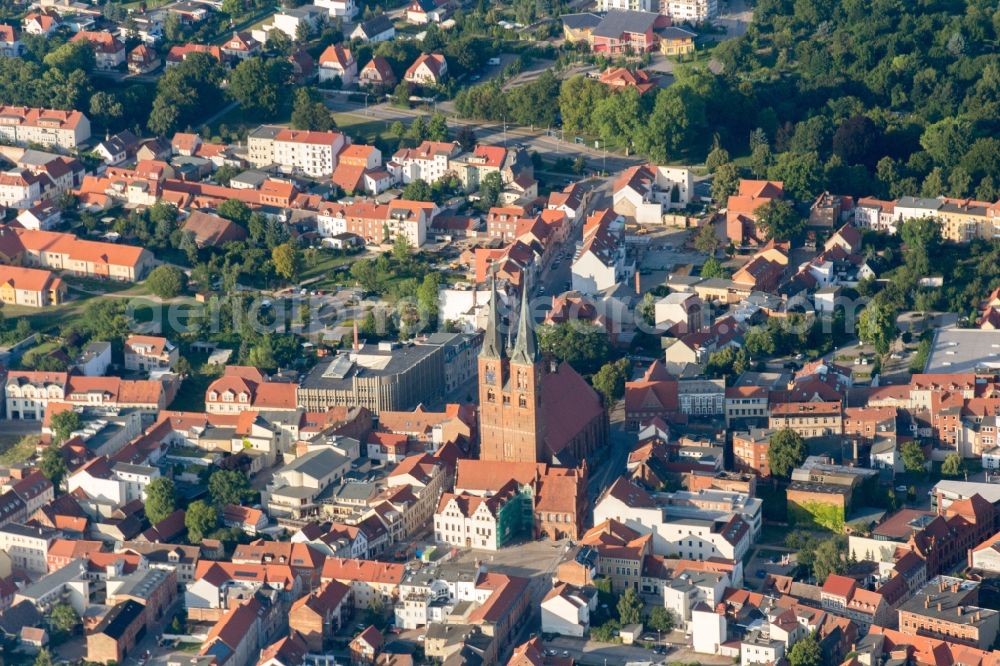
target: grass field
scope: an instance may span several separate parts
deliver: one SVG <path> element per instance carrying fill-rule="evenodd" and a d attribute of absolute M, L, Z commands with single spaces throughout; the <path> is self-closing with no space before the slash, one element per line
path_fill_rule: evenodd
<path fill-rule="evenodd" d="M 344 284 L 343 273 L 335 277 L 332 272 L 338 268 L 349 265 L 358 259 L 357 255 L 344 256 L 320 249 L 311 263 L 308 262 L 300 278 L 300 282 L 315 280 L 309 283 L 310 290 L 330 290 Z"/>
<path fill-rule="evenodd" d="M 371 144 L 378 140 L 386 143 L 394 149 L 399 142 L 398 138 L 390 136 L 389 129 L 393 121 L 368 117 L 359 112 L 335 112 L 333 116 L 338 129 L 351 136 L 356 143 L 364 143 Z"/>
<path fill-rule="evenodd" d="M 86 306 L 95 296 L 86 296 L 71 300 L 60 305 L 43 308 L 38 308 L 10 305 L 4 305 L 1 311 L 6 321 L 10 321 L 23 318 L 27 320 L 35 332 L 49 332 L 79 318 Z"/>
<path fill-rule="evenodd" d="M 29 436 L 5 434 L 0 434 L 0 464 L 9 465 L 24 462 L 31 458 L 34 454 L 38 443 L 38 438 L 34 436 Z"/>

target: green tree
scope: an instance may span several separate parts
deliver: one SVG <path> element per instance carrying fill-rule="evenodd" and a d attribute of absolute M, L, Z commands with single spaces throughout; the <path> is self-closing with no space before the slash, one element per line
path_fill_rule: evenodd
<path fill-rule="evenodd" d="M 627 587 L 619 598 L 617 605 L 617 609 L 620 621 L 622 625 L 635 624 L 641 622 L 641 612 L 644 605 L 632 587 Z"/>
<path fill-rule="evenodd" d="M 53 662 L 49 648 L 41 648 L 34 661 L 34 666 L 53 666 Z"/>
<path fill-rule="evenodd" d="M 713 201 L 724 206 L 730 195 L 734 194 L 738 191 L 740 175 L 738 167 L 732 163 L 727 163 L 719 166 L 716 170 L 711 186 L 711 194 Z"/>
<path fill-rule="evenodd" d="M 318 93 L 312 87 L 299 87 L 295 93 L 291 118 L 291 124 L 294 129 L 316 131 L 331 131 L 335 126 L 332 114 L 323 102 Z"/>
<path fill-rule="evenodd" d="M 375 262 L 369 259 L 362 259 L 351 264 L 350 272 L 351 276 L 365 291 L 372 292 L 376 292 L 380 290 L 382 282 L 387 276 L 383 274 L 378 268 Z"/>
<path fill-rule="evenodd" d="M 176 510 L 175 487 L 171 479 L 164 477 L 159 477 L 150 482 L 147 488 L 147 496 L 145 504 L 145 513 L 151 524 L 155 525 L 168 517 Z"/>
<path fill-rule="evenodd" d="M 86 73 L 94 69 L 95 57 L 93 46 L 85 40 L 76 42 L 68 42 L 57 48 L 46 55 L 43 62 L 48 67 L 59 71 L 66 75 L 77 70 L 81 70 Z"/>
<path fill-rule="evenodd" d="M 409 107 L 409 99 L 411 92 L 410 85 L 407 81 L 402 81 L 397 85 L 392 94 L 390 100 L 393 105 L 399 107 Z"/>
<path fill-rule="evenodd" d="M 260 57 L 253 57 L 244 60 L 234 69 L 229 79 L 228 93 L 247 113 L 263 119 L 271 119 L 276 116 L 289 89 L 287 85 L 291 72 L 289 63 L 281 58 L 264 59 Z"/>
<path fill-rule="evenodd" d="M 708 258 L 702 266 L 701 271 L 701 277 L 708 279 L 717 278 L 729 278 L 729 272 L 718 259 L 713 256 Z"/>
<path fill-rule="evenodd" d="M 747 369 L 749 362 L 749 356 L 745 349 L 736 349 L 731 345 L 710 354 L 706 368 L 706 375 L 715 378 L 724 377 L 727 385 L 731 386 L 737 378 Z"/>
<path fill-rule="evenodd" d="M 884 298 L 875 297 L 862 311 L 858 319 L 857 327 L 858 337 L 865 343 L 872 344 L 879 355 L 884 356 L 889 352 L 891 344 L 896 336 L 895 310 Z"/>
<path fill-rule="evenodd" d="M 576 320 L 543 327 L 539 331 L 539 345 L 542 351 L 551 355 L 558 360 L 567 362 L 579 372 L 584 374 L 595 371 L 608 360 L 610 349 L 607 332 L 602 328 L 589 323 Z"/>
<path fill-rule="evenodd" d="M 40 460 L 39 467 L 42 474 L 52 483 L 55 488 L 59 488 L 61 481 L 66 475 L 68 471 L 64 458 L 60 449 L 53 443 L 48 446 L 44 451 Z"/>
<path fill-rule="evenodd" d="M 129 334 L 129 322 L 126 316 L 126 304 L 124 299 L 96 299 L 88 304 L 80 321 L 81 326 L 92 338 L 117 341 L 122 340 Z"/>
<path fill-rule="evenodd" d="M 180 128 L 196 122 L 203 117 L 203 110 L 209 108 L 216 108 L 223 98 L 221 84 L 224 78 L 224 70 L 221 64 L 211 56 L 205 53 L 195 53 L 189 55 L 184 61 L 165 70 L 157 84 L 157 91 L 148 119 L 147 127 L 158 135 L 171 135 Z"/>
<path fill-rule="evenodd" d="M 290 282 L 297 282 L 303 266 L 302 254 L 295 242 L 291 241 L 274 247 L 271 253 L 276 272 Z"/>
<path fill-rule="evenodd" d="M 614 619 L 612 619 L 597 627 L 592 627 L 590 633 L 590 639 L 596 642 L 611 643 L 618 641 L 618 632 L 620 631 L 622 624 Z"/>
<path fill-rule="evenodd" d="M 941 474 L 945 476 L 953 476 L 951 477 L 961 476 L 964 472 L 964 461 L 960 454 L 956 453 L 950 453 L 945 458 L 941 466 Z"/>
<path fill-rule="evenodd" d="M 921 474 L 926 471 L 926 457 L 922 448 L 918 442 L 914 440 L 909 440 L 902 445 L 900 450 L 904 468 L 907 472 Z"/>
<path fill-rule="evenodd" d="M 208 489 L 213 502 L 216 507 L 223 507 L 229 504 L 239 505 L 253 497 L 254 493 L 245 474 L 236 470 L 224 470 L 220 469 L 213 472 L 209 478 Z"/>
<path fill-rule="evenodd" d="M 400 263 L 405 263 L 411 259 L 412 250 L 412 246 L 408 238 L 405 234 L 397 234 L 393 242 L 392 253 L 395 260 Z"/>
<path fill-rule="evenodd" d="M 821 666 L 824 662 L 821 647 L 815 636 L 813 631 L 806 636 L 797 641 L 792 647 L 789 653 L 789 661 L 792 666 Z"/>
<path fill-rule="evenodd" d="M 713 143 L 713 146 L 706 158 L 705 166 L 709 173 L 714 173 L 717 168 L 723 164 L 730 162 L 730 156 L 727 150 L 721 147 L 719 143 L 719 137 L 716 133 Z"/>
<path fill-rule="evenodd" d="M 480 209 L 486 211 L 490 208 L 496 206 L 497 203 L 503 190 L 503 184 L 501 176 L 498 172 L 492 172 L 485 175 L 480 182 Z"/>
<path fill-rule="evenodd" d="M 247 356 L 247 363 L 252 366 L 264 369 L 271 370 L 276 369 L 278 365 L 274 351 L 273 340 L 270 335 L 264 335 L 250 350 Z"/>
<path fill-rule="evenodd" d="M 402 199 L 412 201 L 433 201 L 433 194 L 431 186 L 424 179 L 416 179 L 405 185 L 400 195 Z"/>
<path fill-rule="evenodd" d="M 808 454 L 808 448 L 802 437 L 796 432 L 788 428 L 784 428 L 773 433 L 770 438 L 767 456 L 771 473 L 780 477 L 788 478 L 793 470 L 805 460 Z"/>
<path fill-rule="evenodd" d="M 720 243 L 716 230 L 715 225 L 710 223 L 700 227 L 696 234 L 693 242 L 695 249 L 702 253 L 713 256 L 718 248 Z"/>
<path fill-rule="evenodd" d="M 768 179 L 783 182 L 785 191 L 794 199 L 800 201 L 812 201 L 818 193 L 822 179 L 822 167 L 818 154 L 814 151 L 807 152 L 787 152 L 779 154 L 772 165 L 768 170 Z"/>
<path fill-rule="evenodd" d="M 749 161 L 749 167 L 751 172 L 755 177 L 760 178 L 765 177 L 773 159 L 770 147 L 767 143 L 762 143 L 757 145 L 752 149 Z"/>
<path fill-rule="evenodd" d="M 656 605 L 651 610 L 647 618 L 647 626 L 651 629 L 659 632 L 668 633 L 674 630 L 675 624 L 675 620 L 672 611 L 662 606 Z"/>
<path fill-rule="evenodd" d="M 81 428 L 83 424 L 80 414 L 72 409 L 68 409 L 52 416 L 51 421 L 51 428 L 53 432 L 55 444 L 60 444 L 68 440 L 71 434 Z"/>
<path fill-rule="evenodd" d="M 779 199 L 775 199 L 759 207 L 755 211 L 757 227 L 765 233 L 768 239 L 785 240 L 793 240 L 803 231 L 805 222 L 796 212 L 789 201 Z"/>
<path fill-rule="evenodd" d="M 90 97 L 89 108 L 91 118 L 99 125 L 106 128 L 116 127 L 125 114 L 124 106 L 114 93 L 103 91 L 97 91 Z"/>
<path fill-rule="evenodd" d="M 251 209 L 243 202 L 236 199 L 228 199 L 220 204 L 217 209 L 218 214 L 222 217 L 242 225 L 247 225 L 251 217 Z"/>
<path fill-rule="evenodd" d="M 188 532 L 188 539 L 190 543 L 200 543 L 206 534 L 215 529 L 218 522 L 218 516 L 216 510 L 210 505 L 202 500 L 198 500 L 190 504 L 185 515 L 185 526 Z"/>
<path fill-rule="evenodd" d="M 427 125 L 426 134 L 427 140 L 446 142 L 448 138 L 448 129 L 446 116 L 439 112 L 432 115 Z"/>
<path fill-rule="evenodd" d="M 615 402 L 624 396 L 625 384 L 629 378 L 631 369 L 631 363 L 626 357 L 615 361 L 604 364 L 592 378 L 592 383 L 595 389 L 603 396 L 606 407 L 610 408 Z"/>
<path fill-rule="evenodd" d="M 274 53 L 287 56 L 291 54 L 292 48 L 292 39 L 285 33 L 281 30 L 273 29 L 267 33 L 266 44 L 267 49 Z"/>
<path fill-rule="evenodd" d="M 745 347 L 750 354 L 757 357 L 774 355 L 777 347 L 773 331 L 769 327 L 763 326 L 754 326 L 747 330 L 744 337 L 744 341 Z"/>
<path fill-rule="evenodd" d="M 170 299 L 180 295 L 185 286 L 186 277 L 179 269 L 171 265 L 164 264 L 155 268 L 149 275 L 146 280 L 146 285 L 152 294 L 164 299 Z"/>
<path fill-rule="evenodd" d="M 65 603 L 59 603 L 51 609 L 48 619 L 49 625 L 56 631 L 65 635 L 69 635 L 74 633 L 76 629 L 81 623 L 81 619 L 72 606 Z"/>
<path fill-rule="evenodd" d="M 935 162 L 946 167 L 950 167 L 957 163 L 968 150 L 970 143 L 969 137 L 974 135 L 968 122 L 950 117 L 928 125 L 919 139 L 921 145 L 930 155 Z"/>
<path fill-rule="evenodd" d="M 847 547 L 846 538 L 842 535 L 836 535 L 831 538 L 825 539 L 816 544 L 812 562 L 813 574 L 817 581 L 824 581 L 831 574 L 843 574 L 847 569 L 847 562 L 846 557 Z"/>

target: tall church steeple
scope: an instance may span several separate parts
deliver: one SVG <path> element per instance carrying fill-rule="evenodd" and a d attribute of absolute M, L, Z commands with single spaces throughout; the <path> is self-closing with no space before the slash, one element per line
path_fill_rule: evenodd
<path fill-rule="evenodd" d="M 528 300 L 529 286 L 526 280 L 522 286 L 521 303 L 519 316 L 517 337 L 511 357 L 511 363 L 522 365 L 534 365 L 539 359 L 538 346 Z"/>
<path fill-rule="evenodd" d="M 489 306 L 488 320 L 483 343 L 479 356 L 481 358 L 498 360 L 502 358 L 503 347 L 498 324 L 498 310 L 496 282 L 495 276 L 491 280 L 491 294 Z"/>

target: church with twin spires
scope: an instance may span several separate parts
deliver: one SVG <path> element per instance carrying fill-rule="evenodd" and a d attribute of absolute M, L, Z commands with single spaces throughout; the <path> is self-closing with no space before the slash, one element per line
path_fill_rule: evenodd
<path fill-rule="evenodd" d="M 529 287 L 522 285 L 520 312 L 513 341 L 509 334 L 506 347 L 503 343 L 496 285 L 492 280 L 488 319 L 483 345 L 478 358 L 480 460 L 500 462 L 541 462 L 570 467 L 579 466 L 593 453 L 606 446 L 608 439 L 608 419 L 599 394 L 567 363 L 557 363 L 542 358 L 528 302 Z"/>

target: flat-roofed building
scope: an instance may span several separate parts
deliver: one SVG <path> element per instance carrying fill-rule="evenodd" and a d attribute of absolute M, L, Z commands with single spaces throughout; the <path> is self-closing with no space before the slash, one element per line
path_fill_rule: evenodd
<path fill-rule="evenodd" d="M 384 342 L 377 345 L 367 344 L 356 350 L 339 354 L 329 362 L 318 365 L 302 380 L 297 392 L 299 405 L 311 412 L 323 412 L 334 406 L 344 405 L 365 407 L 374 413 L 408 409 L 441 395 L 445 380 L 443 347 L 429 344 L 407 344 L 402 346 Z"/>

